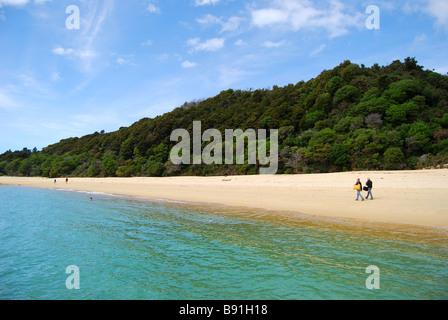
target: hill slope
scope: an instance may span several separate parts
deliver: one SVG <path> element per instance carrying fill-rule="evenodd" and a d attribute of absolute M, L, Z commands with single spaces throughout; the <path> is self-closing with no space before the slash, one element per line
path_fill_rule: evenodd
<path fill-rule="evenodd" d="M 169 160 L 170 149 L 177 143 L 169 140 L 172 130 L 184 128 L 192 132 L 193 121 L 202 121 L 202 130 L 213 128 L 223 133 L 227 129 L 279 129 L 279 173 L 331 172 L 348 170 L 415 169 L 448 162 L 448 77 L 423 69 L 414 58 L 406 58 L 403 62 L 395 61 L 387 66 L 381 67 L 376 64 L 370 68 L 347 61 L 309 81 L 285 86 L 253 91 L 228 90 L 204 101 L 187 103 L 170 112 L 152 119 L 144 118 L 130 126 L 111 133 L 98 132 L 79 138 L 70 138 L 49 146 L 39 152 L 35 150 L 9 151 L 0 156 L 0 175 L 49 176 L 160 176 L 185 174 L 200 175 L 254 174 L 258 172 L 255 165 L 173 165 Z"/>

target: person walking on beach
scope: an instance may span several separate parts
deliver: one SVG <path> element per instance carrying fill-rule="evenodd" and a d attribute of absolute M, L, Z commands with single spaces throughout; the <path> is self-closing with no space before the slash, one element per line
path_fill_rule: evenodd
<path fill-rule="evenodd" d="M 360 196 L 363 202 L 364 200 L 364 198 L 361 193 L 362 189 L 362 184 L 359 178 L 358 177 L 356 184 L 354 186 L 354 190 L 358 191 L 357 192 L 357 196 L 356 200 L 357 202 Z"/>
<path fill-rule="evenodd" d="M 368 190 L 367 190 L 368 192 L 366 198 L 367 200 L 370 194 L 371 200 L 373 200 L 373 196 L 371 191 L 373 187 L 373 184 L 371 180 L 369 179 L 371 178 L 367 178 L 366 187 L 367 185 Z"/>
<path fill-rule="evenodd" d="M 66 178 L 66 185 L 68 182 L 68 178 Z"/>

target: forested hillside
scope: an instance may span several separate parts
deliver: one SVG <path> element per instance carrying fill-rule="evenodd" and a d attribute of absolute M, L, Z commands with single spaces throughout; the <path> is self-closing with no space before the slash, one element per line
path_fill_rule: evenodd
<path fill-rule="evenodd" d="M 347 61 L 307 82 L 303 81 L 283 87 L 244 91 L 230 89 L 203 101 L 186 103 L 170 112 L 152 119 L 144 118 L 130 126 L 111 133 L 98 132 L 79 138 L 69 138 L 47 147 L 40 151 L 25 149 L 0 155 L 0 175 L 44 176 L 48 177 L 71 176 L 92 177 L 121 176 L 217 175 L 250 174 L 258 173 L 254 165 L 173 165 L 169 160 L 170 149 L 178 142 L 169 141 L 173 129 L 184 128 L 192 131 L 193 121 L 202 121 L 202 130 L 214 128 L 224 133 L 224 129 L 279 129 L 279 173 L 310 173 L 355 170 L 411 169 L 448 164 L 448 77 L 422 68 L 413 57 L 402 61 L 395 61 L 387 66 L 374 65 L 370 68 Z"/>

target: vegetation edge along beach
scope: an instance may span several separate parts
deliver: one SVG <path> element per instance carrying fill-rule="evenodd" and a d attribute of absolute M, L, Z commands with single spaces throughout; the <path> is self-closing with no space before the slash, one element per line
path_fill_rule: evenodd
<path fill-rule="evenodd" d="M 70 177 L 69 189 L 106 192 L 116 194 L 254 207 L 387 222 L 395 222 L 448 227 L 446 207 L 448 154 L 448 77 L 426 69 L 413 58 L 406 58 L 403 62 L 396 60 L 386 67 L 374 64 L 371 68 L 345 61 L 333 69 L 324 71 L 314 79 L 271 89 L 227 90 L 212 98 L 188 103 L 154 119 L 144 118 L 131 125 L 110 133 L 98 132 L 79 138 L 69 138 L 39 150 L 6 151 L 0 157 L 0 183 L 53 187 L 53 178 Z M 184 128 L 191 133 L 194 121 L 201 121 L 203 130 L 215 128 L 223 133 L 226 129 L 278 129 L 278 168 L 276 176 L 256 176 L 258 164 L 173 164 L 170 160 L 170 151 L 176 143 L 169 138 L 174 129 Z M 351 187 L 358 177 L 365 183 L 368 177 L 373 180 L 375 200 L 357 206 Z M 61 179 L 57 188 L 66 187 Z M 441 170 L 416 170 L 426 168 L 438 168 Z M 245 144 L 246 158 L 249 149 Z M 30 180 L 27 177 L 44 177 Z"/>
<path fill-rule="evenodd" d="M 199 101 L 188 102 L 172 111 L 152 119 L 143 118 L 129 127 L 122 127 L 114 132 L 106 133 L 102 130 L 86 136 L 69 138 L 39 150 L 25 148 L 20 151 L 8 151 L 0 155 L 0 175 L 57 177 L 68 176 L 78 177 L 191 176 L 249 175 L 258 173 L 256 166 L 248 163 L 241 165 L 213 164 L 209 165 L 175 165 L 169 159 L 170 151 L 175 144 L 170 138 L 171 133 L 178 128 L 186 128 L 191 134 L 194 121 L 201 121 L 203 130 L 215 128 L 223 133 L 226 129 L 278 129 L 279 150 L 277 174 L 318 173 L 367 170 L 407 170 L 448 167 L 448 76 L 424 69 L 414 58 L 407 58 L 402 62 L 397 60 L 386 66 L 375 65 L 368 67 L 346 61 L 331 70 L 326 70 L 313 79 L 270 89 L 246 90 L 226 90 L 214 97 Z"/>

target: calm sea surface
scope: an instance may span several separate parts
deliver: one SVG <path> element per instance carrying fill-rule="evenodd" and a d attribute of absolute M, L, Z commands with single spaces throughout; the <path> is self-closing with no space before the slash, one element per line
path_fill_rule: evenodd
<path fill-rule="evenodd" d="M 22 187 L 0 186 L 0 299 L 258 299 L 448 299 L 448 231 L 358 224 L 347 221 L 338 223 L 307 217 L 275 219 L 267 212 L 263 213 L 224 208 L 199 208 L 191 205 L 133 199 L 97 194 Z M 74 274 L 66 273 L 66 267 L 75 265 L 79 268 L 80 289 L 69 290 L 66 286 L 66 279 Z M 365 269 L 372 265 L 379 267 L 379 289 L 369 290 L 365 286 L 370 274 Z"/>

